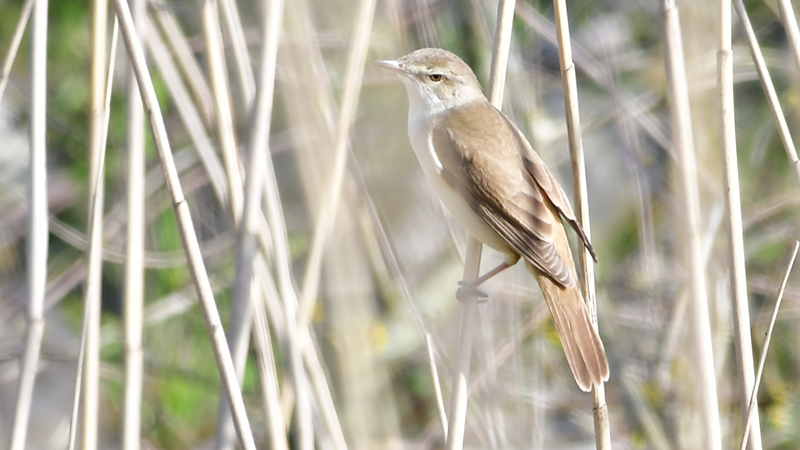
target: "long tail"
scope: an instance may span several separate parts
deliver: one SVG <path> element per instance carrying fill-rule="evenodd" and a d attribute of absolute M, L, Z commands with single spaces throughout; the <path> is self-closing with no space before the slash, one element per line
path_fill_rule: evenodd
<path fill-rule="evenodd" d="M 602 341 L 591 321 L 589 308 L 583 299 L 580 291 L 577 286 L 572 288 L 564 289 L 558 286 L 528 263 L 528 267 L 537 279 L 552 315 L 569 365 L 576 381 L 581 390 L 588 392 L 603 381 L 607 381 L 609 377 L 609 366 Z"/>

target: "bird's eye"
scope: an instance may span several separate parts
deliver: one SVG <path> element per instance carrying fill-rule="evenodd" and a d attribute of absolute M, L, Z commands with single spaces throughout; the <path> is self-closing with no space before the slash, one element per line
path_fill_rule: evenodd
<path fill-rule="evenodd" d="M 442 81 L 444 77 L 443 76 L 442 74 L 435 73 L 430 75 L 429 74 L 429 79 L 434 82 L 438 82 Z"/>

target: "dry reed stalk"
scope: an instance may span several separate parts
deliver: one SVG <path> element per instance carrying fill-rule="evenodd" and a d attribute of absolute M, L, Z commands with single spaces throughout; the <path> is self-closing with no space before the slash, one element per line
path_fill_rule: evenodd
<path fill-rule="evenodd" d="M 250 326 L 253 319 L 251 299 L 259 297 L 251 287 L 253 283 L 253 266 L 258 247 L 256 238 L 260 228 L 262 215 L 260 210 L 266 169 L 266 159 L 270 158 L 269 151 L 269 141 L 271 126 L 278 47 L 283 13 L 283 0 L 267 2 L 264 6 L 264 15 L 262 19 L 262 42 L 259 83 L 253 111 L 249 149 L 249 160 L 241 220 L 234 220 L 239 223 L 236 247 L 236 271 L 231 302 L 232 306 L 228 334 L 237 374 L 241 378 L 244 374 L 250 331 Z M 216 449 L 221 450 L 234 448 L 235 440 L 228 404 L 223 395 L 218 416 Z M 278 432 L 285 436 L 285 430 L 272 430 L 273 433 Z"/>
<path fill-rule="evenodd" d="M 611 94 L 619 104 L 619 120 L 628 120 L 644 132 L 659 146 L 669 151 L 670 143 L 661 120 L 655 116 L 653 109 L 659 100 L 655 95 L 646 96 L 644 100 L 625 90 L 625 86 L 615 82 L 613 77 L 609 75 L 607 70 L 585 49 L 573 41 L 574 49 L 573 59 L 576 66 L 584 74 Z M 516 14 L 541 37 L 554 46 L 558 46 L 558 40 L 556 26 L 531 6 L 526 3 L 518 3 L 516 7 Z M 651 255 L 653 250 L 648 251 Z"/>
<path fill-rule="evenodd" d="M 176 110 L 193 142 L 199 157 L 207 173 L 215 193 L 222 205 L 228 204 L 229 193 L 224 169 L 218 157 L 213 143 L 207 132 L 200 112 L 192 100 L 191 96 L 182 81 L 179 72 L 166 47 L 150 21 L 146 21 L 145 27 L 153 32 L 148 37 L 145 43 L 150 51 L 151 56 L 154 63 L 165 83 L 176 106 Z"/>
<path fill-rule="evenodd" d="M 322 258 L 327 243 L 333 230 L 342 195 L 342 188 L 344 184 L 351 128 L 355 118 L 362 82 L 376 0 L 361 0 L 356 21 L 355 32 L 349 49 L 345 81 L 339 113 L 334 144 L 334 160 L 330 185 L 325 191 L 328 195 L 321 205 L 321 211 L 315 227 L 311 249 L 301 292 L 301 300 L 298 321 L 299 327 L 305 327 L 310 319 L 319 287 Z"/>
<path fill-rule="evenodd" d="M 471 362 L 472 348 L 476 326 L 477 298 L 472 297 L 459 301 L 460 326 L 457 355 L 451 398 L 447 440 L 446 445 L 447 450 L 461 450 L 463 446 L 468 400 L 469 374 Z M 498 4 L 496 28 L 488 93 L 488 99 L 496 108 L 501 109 L 511 41 L 511 34 L 514 14 L 515 0 L 500 0 Z M 462 280 L 466 285 L 479 277 L 482 245 L 478 240 L 470 236 L 465 257 L 465 264 Z"/>
<path fill-rule="evenodd" d="M 236 75 L 237 75 L 244 102 L 244 110 L 248 117 L 250 117 L 251 110 L 256 94 L 256 83 L 242 24 L 236 4 L 233 0 L 221 0 L 219 6 L 223 21 L 229 35 L 235 61 Z"/>
<path fill-rule="evenodd" d="M 139 450 L 141 446 L 141 411 L 144 367 L 143 358 L 144 265 L 145 209 L 145 172 L 146 166 L 145 143 L 145 118 L 140 95 L 132 67 L 126 63 L 127 161 L 126 172 L 127 182 L 126 197 L 127 215 L 124 272 L 125 270 L 123 304 L 125 368 L 123 395 L 122 429 L 121 434 L 122 450 Z M 130 6 L 139 41 L 144 42 L 150 28 L 146 26 L 146 0 L 130 0 Z"/>
<path fill-rule="evenodd" d="M 447 439 L 448 433 L 448 421 L 443 398 L 441 386 L 431 337 L 430 333 L 426 333 L 425 338 L 430 370 L 434 388 L 434 394 L 436 401 L 437 409 L 444 439 Z"/>
<path fill-rule="evenodd" d="M 259 287 L 262 294 L 261 297 L 267 310 L 267 316 L 271 331 L 276 337 L 280 346 L 285 348 L 286 334 L 286 322 L 281 305 L 281 297 L 278 292 L 277 284 L 267 266 L 262 249 L 262 253 L 257 256 L 261 260 L 256 266 L 255 276 L 259 283 Z"/>
<path fill-rule="evenodd" d="M 743 450 L 747 447 L 749 433 L 757 416 L 755 416 L 757 400 L 757 394 L 761 381 L 765 365 L 766 358 L 769 348 L 777 317 L 783 298 L 788 280 L 797 257 L 798 251 L 800 248 L 800 242 L 795 241 L 793 251 L 778 292 L 776 302 L 770 320 L 767 332 L 765 334 L 765 339 L 759 359 L 759 363 L 755 381 L 749 397 L 747 412 L 740 449 Z"/>
<path fill-rule="evenodd" d="M 76 445 L 78 423 L 79 409 L 81 398 L 83 379 L 83 371 L 85 359 L 86 341 L 87 328 L 89 309 L 84 309 L 78 357 L 77 362 L 76 375 L 73 392 L 73 400 L 69 424 L 68 443 L 67 450 L 74 450 Z"/>
<path fill-rule="evenodd" d="M 176 68 L 159 36 L 153 32 L 147 41 L 152 51 L 153 58 L 162 76 L 169 88 L 179 114 L 187 128 L 191 137 L 194 141 L 201 159 L 210 177 L 217 196 L 223 204 L 227 201 L 228 191 L 222 166 L 217 157 L 212 142 L 207 134 L 200 116 L 181 80 Z M 227 410 L 226 420 L 219 419 L 218 423 L 227 423 L 229 427 L 222 431 L 217 435 L 225 434 L 228 442 L 236 440 L 230 419 L 230 411 L 227 405 L 223 400 L 220 414 L 225 416 Z M 234 345 L 234 348 L 247 349 L 241 345 Z M 245 332 L 241 334 L 246 338 L 249 333 Z M 259 234 L 264 234 L 262 229 Z"/>
<path fill-rule="evenodd" d="M 79 406 L 81 402 L 81 387 L 85 383 L 83 373 L 85 368 L 86 354 L 90 323 L 90 317 L 93 312 L 91 308 L 84 308 L 80 343 L 76 374 L 72 411 L 69 426 L 68 446 L 69 450 L 74 450 L 77 433 Z M 101 173 L 104 166 L 105 154 L 111 110 L 110 106 L 113 83 L 113 75 L 118 38 L 118 22 L 115 17 L 109 55 L 108 72 L 106 78 L 105 97 L 103 109 L 103 130 L 102 130 L 100 159 L 98 167 Z M 90 200 L 90 222 L 100 207 L 99 198 L 96 196 Z M 90 175 L 95 177 L 102 176 L 96 173 Z M 83 273 L 81 278 L 87 274 Z M 102 348 L 102 342 L 99 347 Z"/>
<path fill-rule="evenodd" d="M 288 369 L 291 374 L 294 388 L 295 400 L 294 414 L 295 414 L 299 448 L 303 449 L 313 446 L 313 426 L 312 422 L 309 390 L 309 377 L 303 368 L 303 350 L 296 320 L 299 301 L 294 286 L 286 228 L 271 155 L 265 155 L 266 173 L 264 188 L 266 216 L 273 238 L 272 242 L 275 250 L 275 263 L 277 275 L 277 284 L 281 305 L 269 308 L 274 316 L 282 315 L 288 354 Z M 311 343 L 311 352 L 316 358 L 316 352 Z"/>
<path fill-rule="evenodd" d="M 721 138 L 725 176 L 725 194 L 728 223 L 730 278 L 732 299 L 734 338 L 739 381 L 740 401 L 742 408 L 742 420 L 746 422 L 748 398 L 754 383 L 754 367 L 748 298 L 739 179 L 739 172 L 737 156 L 733 75 L 733 56 L 731 48 L 731 2 L 727 0 L 719 0 L 719 15 L 720 19 L 719 36 L 719 49 L 717 55 L 717 77 L 721 126 Z M 760 424 L 756 419 L 750 438 L 750 450 L 758 450 L 762 448 Z M 755 418 L 759 417 L 757 404 L 753 413 Z"/>
<path fill-rule="evenodd" d="M 554 0 L 555 21 L 557 30 L 559 55 L 566 113 L 566 119 L 577 217 L 587 237 L 591 239 L 585 160 L 582 142 L 576 73 L 572 57 L 572 48 L 569 29 L 568 14 L 565 0 Z M 611 450 L 610 427 L 604 382 L 592 389 L 593 412 L 596 448 L 600 450 Z M 579 257 L 582 269 L 581 274 L 584 298 L 589 303 L 595 328 L 598 326 L 593 259 L 582 242 L 578 242 L 580 247 Z"/>
<path fill-rule="evenodd" d="M 335 224 L 343 194 L 342 189 L 345 180 L 351 128 L 355 119 L 374 14 L 376 1 L 372 0 L 360 0 L 347 58 L 344 83 L 334 135 L 333 158 L 329 185 L 321 192 L 325 192 L 320 203 L 300 297 L 299 309 L 294 311 L 289 308 L 291 304 L 287 302 L 287 317 L 297 317 L 296 325 L 289 320 L 290 329 L 288 333 L 302 339 L 301 348 L 320 407 L 327 417 L 326 422 L 334 440 L 335 446 L 345 446 L 335 411 L 330 410 L 328 387 L 324 380 L 324 375 L 317 366 L 318 360 L 308 326 L 319 288 L 321 270 L 324 254 Z M 290 330 L 296 326 L 296 331 Z"/>
<path fill-rule="evenodd" d="M 693 329 L 694 335 L 696 363 L 698 374 L 698 397 L 700 402 L 705 437 L 703 448 L 710 450 L 721 450 L 721 429 L 719 419 L 716 379 L 709 318 L 705 271 L 703 260 L 703 245 L 700 227 L 700 209 L 695 154 L 692 132 L 688 90 L 678 10 L 674 0 L 661 0 L 665 64 L 674 145 L 678 154 L 679 188 L 684 216 L 681 221 L 683 250 L 686 265 L 689 269 Z"/>
<path fill-rule="evenodd" d="M 463 446 L 468 400 L 469 375 L 474 337 L 474 330 L 477 319 L 477 298 L 469 297 L 459 301 L 459 323 L 460 323 L 455 371 L 452 385 L 450 405 L 450 412 L 448 418 L 446 445 L 446 450 L 461 450 Z M 480 268 L 480 258 L 482 251 L 482 243 L 470 235 L 467 247 L 463 280 L 467 284 L 478 277 Z"/>
<path fill-rule="evenodd" d="M 238 150 L 235 135 L 232 106 L 230 102 L 229 87 L 225 58 L 219 21 L 217 0 L 204 0 L 202 8 L 202 18 L 203 30 L 206 46 L 206 56 L 208 63 L 209 78 L 214 100 L 216 123 L 216 130 L 228 183 L 229 207 L 235 222 L 240 218 L 243 199 L 242 178 L 240 170 Z M 240 305 L 231 305 L 231 309 L 237 309 Z"/>
<path fill-rule="evenodd" d="M 89 310 L 84 309 L 80 339 L 79 350 L 76 367 L 76 376 L 73 391 L 73 400 L 69 425 L 67 450 L 75 450 L 78 424 L 79 409 L 81 398 L 83 379 L 83 372 L 85 357 L 87 327 Z M 69 271 L 76 270 L 85 269 L 85 265 L 80 263 L 82 261 L 77 261 Z M 85 273 L 80 273 L 75 277 L 83 280 Z M 66 295 L 71 288 L 64 292 L 60 296 Z"/>
<path fill-rule="evenodd" d="M 206 272 L 187 202 L 184 196 L 173 158 L 163 118 L 149 72 L 146 65 L 142 47 L 136 36 L 130 12 L 124 0 L 113 0 L 119 18 L 129 57 L 133 65 L 139 86 L 150 121 L 151 129 L 172 200 L 188 264 L 197 292 L 222 382 L 232 406 L 235 425 L 242 445 L 246 450 L 255 450 L 255 444 L 247 416 L 243 399 L 214 298 L 213 291 Z"/>
<path fill-rule="evenodd" d="M 29 135 L 30 143 L 29 189 L 28 205 L 29 211 L 26 257 L 27 261 L 27 285 L 28 295 L 26 337 L 21 363 L 10 445 L 10 450 L 23 450 L 25 446 L 28 424 L 42 337 L 44 329 L 43 308 L 46 289 L 48 246 L 48 215 L 46 149 L 47 34 L 48 20 L 48 0 L 37 0 L 33 10 L 30 40 L 30 84 L 31 98 Z"/>
<path fill-rule="evenodd" d="M 743 31 L 747 39 L 753 61 L 756 67 L 762 87 L 777 125 L 779 134 L 796 179 L 800 182 L 800 160 L 798 160 L 797 151 L 791 135 L 773 83 L 770 74 L 742 0 L 733 0 L 736 13 Z"/>
<path fill-rule="evenodd" d="M 335 450 L 347 450 L 347 446 L 338 416 L 326 378 L 325 371 L 317 353 L 308 327 L 302 329 L 303 333 L 300 337 L 301 341 L 299 345 L 306 368 L 309 382 L 318 402 L 319 413 L 329 432 L 332 440 L 332 445 Z"/>
<path fill-rule="evenodd" d="M 647 446 L 656 450 L 669 450 L 673 448 L 670 440 L 667 436 L 657 412 L 648 404 L 644 397 L 643 387 L 630 372 L 622 372 L 619 378 L 622 389 L 627 393 L 628 401 L 638 418 L 644 433 L 647 437 Z"/>
<path fill-rule="evenodd" d="M 198 104 L 198 108 L 207 127 L 212 128 L 215 120 L 214 115 L 214 102 L 210 87 L 200 67 L 186 38 L 183 34 L 170 8 L 157 7 L 154 3 L 150 3 L 152 15 L 173 53 L 179 67 L 186 78 L 191 92 Z M 155 30 L 151 25 L 150 29 Z M 165 56 L 169 52 L 164 52 Z"/>
<path fill-rule="evenodd" d="M 271 304 L 278 299 L 297 305 L 298 301 L 294 287 L 285 223 L 280 203 L 271 156 L 266 159 L 267 165 L 267 176 L 265 180 L 265 205 L 275 247 L 275 263 L 278 276 L 278 290 L 273 281 L 265 263 L 257 265 L 257 277 L 261 283 L 268 314 L 274 333 L 288 343 L 291 338 L 287 329 L 291 327 L 285 319 L 285 313 L 281 307 Z M 305 334 L 296 337 L 297 331 L 295 326 L 293 338 L 301 340 L 296 350 L 301 352 L 308 374 L 308 380 L 316 396 L 319 413 L 331 436 L 333 448 L 337 450 L 346 450 L 347 447 L 324 371 L 308 328 L 304 328 Z"/>
<path fill-rule="evenodd" d="M 783 22 L 786 33 L 794 58 L 795 63 L 797 67 L 798 73 L 800 73 L 800 31 L 794 11 L 791 2 L 788 0 L 777 0 L 777 4 L 781 19 Z"/>
<path fill-rule="evenodd" d="M 284 308 L 284 302 L 290 302 L 294 305 L 298 304 L 297 296 L 292 269 L 292 263 L 289 247 L 288 239 L 275 172 L 272 162 L 272 151 L 266 151 L 263 156 L 265 164 L 263 180 L 263 204 L 259 222 L 258 243 L 261 248 L 261 253 L 257 254 L 256 267 L 256 278 L 259 282 L 261 294 L 260 298 L 264 304 L 269 322 L 272 326 L 271 330 L 277 338 L 280 346 L 286 349 L 288 336 L 286 315 Z M 272 255 L 271 261 L 278 279 L 277 284 L 268 266 L 264 255 Z M 268 355 L 259 355 L 256 348 L 257 357 L 264 359 Z M 281 18 L 283 15 L 283 2 L 281 1 Z M 273 2 L 270 7 L 280 6 Z"/>
<path fill-rule="evenodd" d="M 87 328 L 85 362 L 83 383 L 82 448 L 86 450 L 93 450 L 97 448 L 99 416 L 100 390 L 100 329 L 101 307 L 102 256 L 104 192 L 104 157 L 105 151 L 103 143 L 105 131 L 104 122 L 104 95 L 106 84 L 106 50 L 108 11 L 108 0 L 93 0 L 92 9 L 90 92 L 89 141 L 89 204 L 88 229 L 87 270 L 84 308 L 89 309 Z"/>
<path fill-rule="evenodd" d="M 269 432 L 269 450 L 290 450 L 287 438 L 286 422 L 281 408 L 280 393 L 277 372 L 267 318 L 267 313 L 264 303 L 260 301 L 260 296 L 254 294 L 253 302 L 254 312 L 254 319 L 253 328 L 255 353 L 258 363 L 258 369 L 260 377 L 261 391 L 266 414 L 266 427 Z"/>
<path fill-rule="evenodd" d="M 290 120 L 294 126 L 301 127 L 308 138 L 297 141 L 295 154 L 308 204 L 314 220 L 318 220 L 322 202 L 329 196 L 324 190 L 327 184 L 320 181 L 326 179 L 333 164 L 329 153 L 320 151 L 335 141 L 335 106 L 318 41 L 311 19 L 312 12 L 305 0 L 295 0 L 286 4 L 285 25 L 287 32 L 297 38 L 288 42 L 285 69 L 290 74 L 283 86 L 283 96 L 293 100 L 285 103 Z M 296 328 L 286 332 L 290 355 L 296 350 L 300 352 L 307 371 L 307 379 L 295 380 L 304 383 L 304 387 L 312 389 L 317 401 L 318 411 L 330 435 L 331 443 L 336 449 L 343 449 L 347 447 L 323 368 L 309 327 L 298 328 L 288 320 L 288 325 Z M 295 297 L 284 297 L 286 314 L 297 317 L 297 302 Z M 282 287 L 290 279 L 279 272 L 278 277 L 282 297 L 286 293 L 292 295 L 291 286 Z M 272 205 L 267 201 L 267 215 L 270 225 L 274 229 L 271 208 L 279 212 L 278 203 Z M 349 190 L 345 201 L 352 202 L 352 194 Z M 306 397 L 297 399 L 299 404 L 308 397 L 308 393 L 300 392 Z M 351 302 L 357 305 L 360 300 L 350 297 Z M 363 266 L 363 261 L 355 259 L 354 263 Z M 286 274 L 290 273 L 288 265 L 284 270 L 278 265 Z M 342 240 L 338 239 L 330 245 L 338 245 Z M 352 248 L 343 247 L 343 251 L 352 251 Z M 357 424 L 363 429 L 364 421 Z M 337 263 L 339 269 L 345 264 Z M 338 253 L 331 250 L 330 255 Z M 276 257 L 279 250 L 276 246 Z"/>
<path fill-rule="evenodd" d="M 10 75 L 11 69 L 21 42 L 33 6 L 34 0 L 26 0 L 22 8 L 20 16 L 9 46 L 9 49 L 4 60 L 0 77 L 0 100 L 1 100 Z"/>

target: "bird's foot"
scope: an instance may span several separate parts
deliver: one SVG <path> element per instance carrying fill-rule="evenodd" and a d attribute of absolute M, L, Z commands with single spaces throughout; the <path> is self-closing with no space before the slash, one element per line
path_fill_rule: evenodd
<path fill-rule="evenodd" d="M 487 301 L 488 295 L 485 291 L 479 289 L 475 283 L 469 283 L 462 280 L 458 282 L 459 286 L 456 293 L 456 298 L 460 301 L 464 301 L 468 299 L 475 298 L 480 302 Z"/>

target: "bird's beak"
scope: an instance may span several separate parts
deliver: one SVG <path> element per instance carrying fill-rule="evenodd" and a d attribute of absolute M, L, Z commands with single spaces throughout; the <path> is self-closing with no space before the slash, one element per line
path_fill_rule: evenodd
<path fill-rule="evenodd" d="M 379 66 L 399 74 L 405 74 L 406 72 L 401 66 L 399 60 L 377 60 L 373 62 Z"/>

